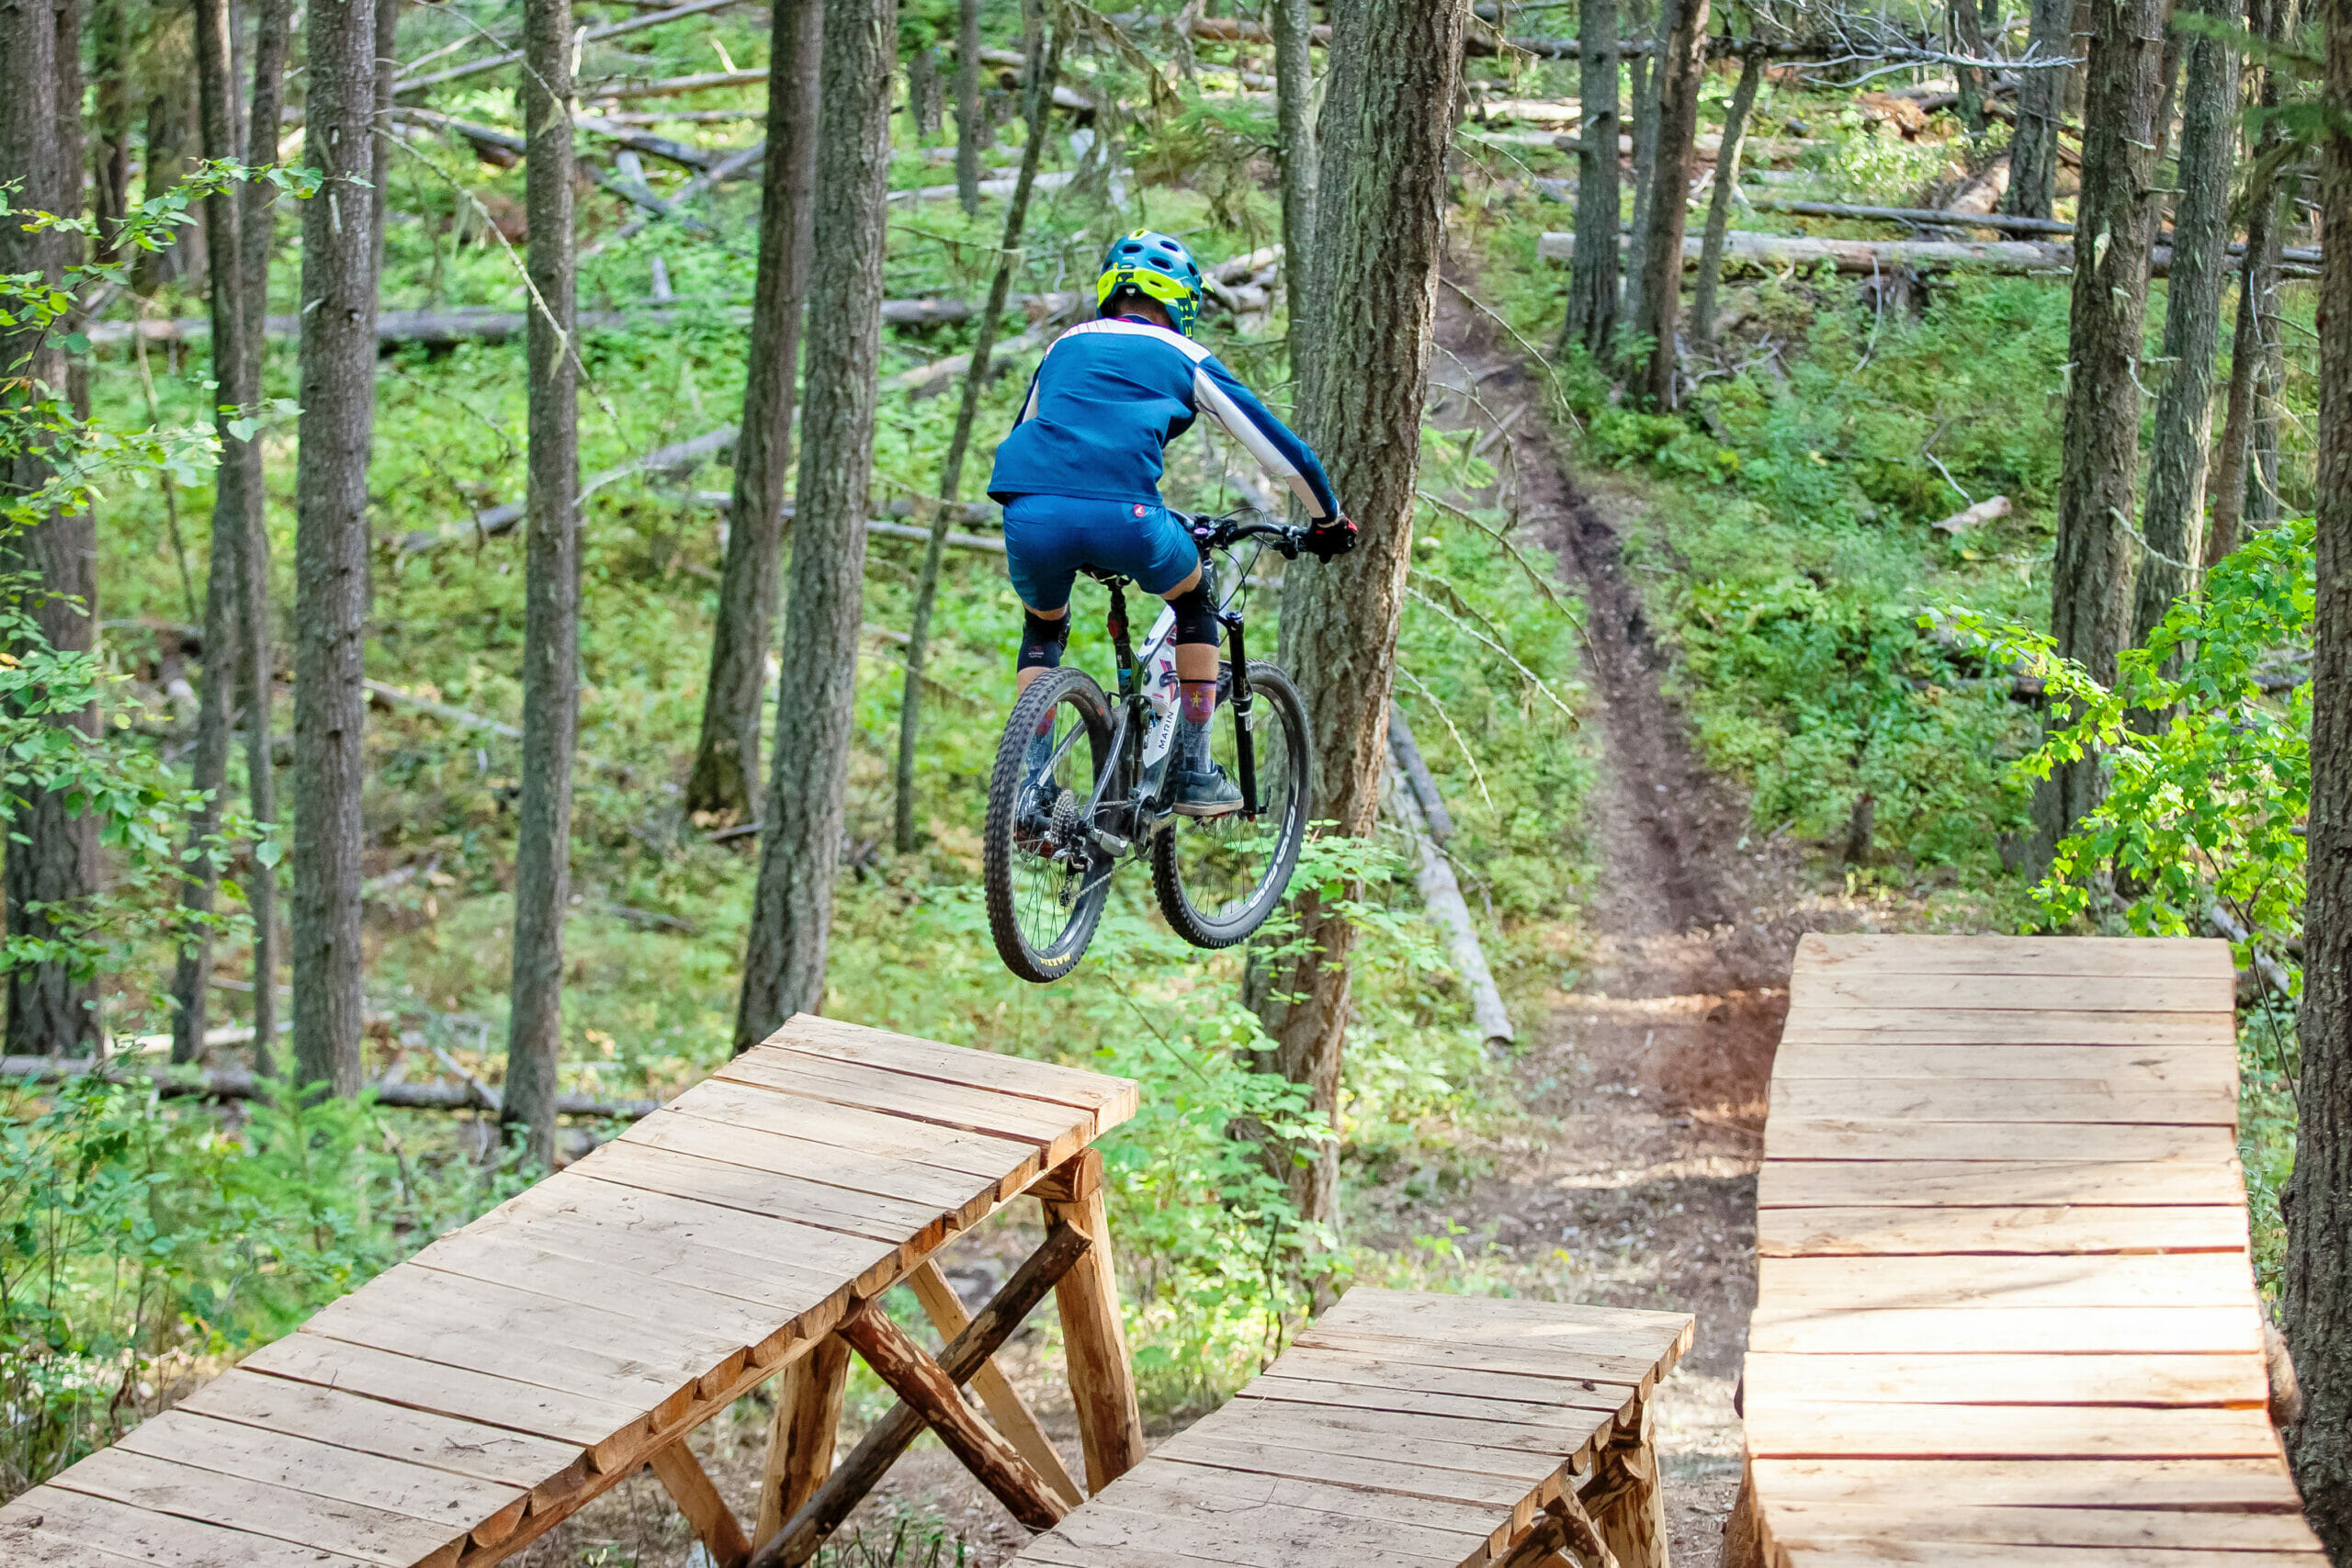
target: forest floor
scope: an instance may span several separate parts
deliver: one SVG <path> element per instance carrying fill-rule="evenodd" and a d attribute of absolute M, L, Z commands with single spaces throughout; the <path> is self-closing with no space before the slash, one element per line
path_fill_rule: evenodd
<path fill-rule="evenodd" d="M 1546 383 L 1515 345 L 1451 285 L 1442 290 L 1431 413 L 1441 427 L 1499 429 L 1497 490 L 1474 499 L 1502 507 L 1553 553 L 1587 620 L 1586 676 L 1601 769 L 1585 828 L 1599 880 L 1570 939 L 1581 953 L 1577 988 L 1543 994 L 1510 1066 L 1506 1109 L 1453 1155 L 1464 1179 L 1430 1183 L 1397 1178 L 1351 1192 L 1352 1242 L 1373 1253 L 1408 1253 L 1448 1236 L 1482 1282 L 1623 1306 L 1692 1311 L 1699 1320 L 1694 1348 L 1659 1395 L 1658 1429 L 1677 1568 L 1714 1568 L 1742 1452 L 1734 1396 L 1755 1292 L 1754 1179 L 1792 953 L 1804 930 L 1851 927 L 1868 917 L 1807 869 L 1794 845 L 1753 835 L 1745 801 L 1703 768 L 1662 681 L 1668 665 L 1619 555 L 1619 533 L 1645 504 L 1631 486 L 1570 471 L 1550 436 Z M 945 1452 L 928 1441 L 909 1453 L 826 1554 L 840 1568 L 986 1568 L 1012 1555 L 1025 1537 Z M 640 1474 L 517 1560 L 537 1568 L 582 1563 L 690 1568 L 703 1560 L 650 1476 Z M 767 1414 L 750 1399 L 695 1440 L 723 1495 L 744 1501 L 757 1490 Z M 1057 1359 L 1033 1326 L 1000 1358 L 1067 1456 L 1080 1450 Z M 993 1236 L 974 1237 L 949 1275 L 977 1305 L 1021 1247 L 1019 1220 Z M 1155 1441 L 1200 1414 L 1190 1410 L 1147 1420 Z M 1442 1254 L 1412 1267 L 1419 1281 L 1444 1282 L 1450 1270 Z"/>

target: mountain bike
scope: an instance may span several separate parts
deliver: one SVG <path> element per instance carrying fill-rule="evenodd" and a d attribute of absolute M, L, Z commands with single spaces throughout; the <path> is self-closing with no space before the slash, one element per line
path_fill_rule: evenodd
<path fill-rule="evenodd" d="M 1269 548 L 1295 561 L 1306 530 L 1238 514 L 1182 517 L 1194 538 L 1226 643 L 1209 752 L 1239 787 L 1241 807 L 1220 816 L 1189 817 L 1175 812 L 1172 756 L 1179 707 L 1172 613 L 1163 608 L 1138 660 L 1132 645 L 1124 577 L 1087 568 L 1111 593 L 1106 624 L 1117 662 L 1115 700 L 1081 668 L 1049 669 L 1017 701 L 997 749 L 985 827 L 984 877 L 990 927 L 1000 954 L 1012 973 L 1037 984 L 1059 979 L 1077 965 L 1096 931 L 1118 864 L 1149 860 L 1158 903 L 1172 930 L 1204 949 L 1230 947 L 1255 933 L 1283 897 L 1306 837 L 1314 771 L 1305 706 L 1295 684 L 1280 667 L 1248 656 L 1244 612 L 1251 569 Z M 1033 739 L 1051 737 L 1041 768 L 1034 768 Z"/>

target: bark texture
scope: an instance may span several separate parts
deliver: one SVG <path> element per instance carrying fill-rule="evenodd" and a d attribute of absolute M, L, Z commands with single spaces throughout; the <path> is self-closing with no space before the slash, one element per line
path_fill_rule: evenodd
<path fill-rule="evenodd" d="M 1319 355 L 1300 403 L 1302 431 L 1317 447 L 1338 496 L 1363 530 L 1360 548 L 1329 567 L 1285 574 L 1281 634 L 1283 661 L 1300 684 L 1308 710 L 1317 775 L 1315 815 L 1358 837 L 1371 831 L 1378 811 L 1395 643 L 1410 548 L 1420 428 L 1441 260 L 1445 158 L 1451 142 L 1468 6 L 1465 0 L 1348 0 L 1332 7 L 1331 68 L 1324 112 L 1324 164 L 1317 230 Z M 1306 955 L 1272 978 L 1262 1007 L 1277 1071 L 1309 1089 L 1315 1116 L 1333 1117 L 1350 998 L 1349 962 L 1353 929 L 1312 890 L 1297 901 Z M 1303 1215 L 1327 1224 L 1336 1220 L 1336 1145 L 1325 1144 L 1287 1173 Z"/>
<path fill-rule="evenodd" d="M 570 68 L 572 27 L 571 0 L 530 0 L 525 8 L 522 99 L 528 149 L 526 175 L 526 267 L 536 297 L 528 322 L 528 464 L 525 522 L 526 563 L 522 743 L 508 1057 L 501 1118 L 508 1141 L 540 1168 L 553 1168 L 562 1035 L 563 925 L 569 900 L 573 763 L 577 739 L 581 579 L 577 419 L 578 364 L 572 343 L 575 313 L 574 157 Z"/>
<path fill-rule="evenodd" d="M 235 462 L 243 472 L 247 535 L 241 586 L 240 669 L 246 723 L 249 811 L 257 822 L 277 822 L 272 744 L 276 664 L 262 448 L 258 441 L 235 442 L 224 449 L 223 462 Z M 275 187 L 259 181 L 239 190 L 240 270 L 244 365 L 258 397 L 266 366 L 266 312 L 275 226 Z M 254 1068 L 265 1075 L 274 1071 L 277 1005 L 275 980 L 283 958 L 276 869 L 256 860 L 247 870 L 246 891 L 255 934 L 253 947 Z M 290 0 L 262 0 L 256 19 L 254 47 L 254 87 L 247 127 L 247 163 L 259 167 L 274 157 L 288 49 Z"/>
<path fill-rule="evenodd" d="M 2352 1560 L 2352 136 L 2333 118 L 2320 144 L 2324 254 L 2320 286 L 2318 457 L 2311 810 L 2308 822 L 2305 985 L 2300 1017 L 2301 1055 L 2296 1156 L 2286 1197 L 2288 1243 L 2283 1279 L 2284 1325 L 2303 1401 L 2302 1416 L 2291 1431 L 2290 1456 L 2307 1517 L 2334 1561 Z M 2323 0 L 2326 102 L 2352 103 L 2352 0 Z"/>
<path fill-rule="evenodd" d="M 2060 654 L 2082 663 L 2099 682 L 2111 682 L 2130 625 L 2131 546 L 2141 413 L 2139 367 L 2155 210 L 2153 121 L 2158 98 L 2164 0 L 2093 0 L 2086 94 L 2086 132 L 2070 315 L 2070 371 L 2064 419 L 2059 531 L 2052 577 L 2052 631 Z M 2035 797 L 2039 857 L 2044 863 L 2057 842 L 2100 796 L 2103 761 L 2089 757 L 2056 767 Z"/>
<path fill-rule="evenodd" d="M 1762 77 L 1764 60 L 1761 51 L 1752 50 L 1744 55 L 1739 78 L 1727 109 L 1716 163 L 1715 179 L 1702 249 L 1692 308 L 1692 341 L 1710 349 L 1713 344 L 1723 256 L 1737 188 L 1740 161 L 1748 121 Z"/>
<path fill-rule="evenodd" d="M 226 797 L 236 691 L 240 682 L 247 526 L 246 468 L 232 457 L 232 414 L 216 413 L 216 431 L 223 449 L 216 478 L 204 626 L 202 680 L 191 783 L 209 796 L 190 823 L 189 849 L 202 852 L 218 831 Z M 253 378 L 247 370 L 237 196 L 227 190 L 207 197 L 204 206 L 216 403 L 233 409 L 252 400 Z M 209 853 L 202 853 L 183 888 L 183 906 L 191 919 L 175 966 L 171 1053 L 174 1062 L 194 1062 L 202 1055 L 214 947 L 207 919 L 215 907 L 219 872 Z M 193 16 L 204 157 L 234 160 L 241 149 L 229 0 L 197 0 Z"/>
<path fill-rule="evenodd" d="M 2004 210 L 2015 215 L 2051 218 L 2058 167 L 2058 129 L 2062 119 L 2066 71 L 2053 68 L 2020 71 L 2016 129 L 2010 146 L 2010 179 Z M 2065 58 L 2074 52 L 2069 35 L 2075 0 L 2031 0 L 2028 50 L 2037 58 Z"/>
<path fill-rule="evenodd" d="M 687 808 L 715 820 L 749 820 L 753 814 L 766 664 L 775 625 L 802 325 L 808 282 L 824 0 L 778 0 L 772 9 L 768 117 L 770 153 L 763 168 L 758 262 L 741 428 L 736 448 L 727 545 L 696 756 L 687 789 Z"/>
<path fill-rule="evenodd" d="M 1058 68 L 1060 39 L 1047 51 L 1041 9 L 1033 0 L 1026 6 L 1026 137 L 985 310 L 980 316 L 968 360 L 957 418 L 943 466 L 936 512 L 931 522 L 910 626 L 894 790 L 894 847 L 902 854 L 915 849 L 914 778 L 928 640 L 946 541 L 1000 321 L 1006 307 L 1045 141 L 1053 82 Z"/>
<path fill-rule="evenodd" d="M 760 867 L 736 1031 L 738 1050 L 757 1043 L 793 1014 L 820 1009 L 834 882 L 840 851 L 860 625 L 878 356 L 895 0 L 831 0 L 825 19 L 819 163 L 813 214 L 804 461 L 799 468 L 777 720 Z"/>
<path fill-rule="evenodd" d="M 1664 28 L 1651 24 L 1663 21 L 1663 10 L 1673 0 L 1631 0 L 1629 17 L 1634 31 L 1646 34 L 1653 46 L 1632 58 L 1629 78 L 1633 151 L 1633 209 L 1630 231 L 1634 237 L 1635 265 L 1623 276 L 1619 317 L 1628 333 L 1636 332 L 1647 310 L 1641 293 L 1645 281 L 1640 263 L 1642 238 L 1647 231 L 1655 192 L 1653 177 L 1657 146 L 1657 110 L 1662 53 L 1656 44 Z"/>
<path fill-rule="evenodd" d="M 362 683 L 368 578 L 367 475 L 374 412 L 376 281 L 372 209 L 375 0 L 347 0 L 312 11 L 308 18 L 305 160 L 323 175 L 318 195 L 304 204 L 301 295 L 304 323 L 300 349 L 300 418 L 296 484 L 295 806 L 293 929 L 293 1043 L 297 1078 L 349 1096 L 360 1088 L 363 1014 L 360 907 L 365 698 Z"/>
<path fill-rule="evenodd" d="M 1316 346 L 1306 326 L 1313 285 L 1311 267 L 1318 175 L 1317 135 L 1312 99 L 1311 14 L 1308 0 L 1271 0 L 1269 14 L 1274 51 L 1278 152 L 1283 245 L 1283 271 L 1286 298 L 1289 349 L 1293 378 L 1300 377 Z"/>
<path fill-rule="evenodd" d="M 0 170 L 24 183 L 18 199 L 40 209 L 79 217 L 81 209 L 78 130 L 60 107 L 79 107 L 78 34 L 70 0 L 12 0 L 0 6 Z M 48 939 L 60 928 L 35 905 L 71 905 L 92 895 L 98 886 L 96 817 L 68 811 L 63 793 L 28 789 L 8 802 L 10 838 L 4 848 L 9 929 L 14 935 Z M 45 638 L 60 651 L 82 652 L 96 646 L 96 527 L 87 513 L 76 517 L 52 516 L 13 539 L 0 541 L 0 568 L 33 577 L 45 595 L 30 607 Z M 85 1055 L 100 1036 L 96 984 L 61 960 L 17 968 L 7 976 L 6 1051 L 11 1055 Z M 25 335 L 0 336 L 0 396 L 15 410 L 41 388 L 60 399 L 68 395 L 68 369 L 63 354 Z M 0 223 L 0 271 L 60 278 L 68 255 L 64 235 L 53 231 L 28 234 L 15 223 Z M 50 478 L 49 465 L 35 454 L 9 460 L 0 480 L 17 494 L 37 489 Z M 96 706 L 58 721 L 95 735 Z"/>
<path fill-rule="evenodd" d="M 1618 148 L 1619 131 L 1620 62 L 1617 0 L 1585 0 L 1579 11 L 1579 51 L 1582 118 L 1578 152 L 1578 183 L 1568 304 L 1562 336 L 1563 345 L 1580 342 L 1596 356 L 1608 353 L 1617 325 L 1620 285 L 1618 235 L 1621 209 Z"/>
<path fill-rule="evenodd" d="M 2238 547 L 2255 481 L 2252 457 L 2257 411 L 2270 393 L 2264 352 L 2266 342 L 2275 337 L 2280 220 L 2278 184 L 2270 169 L 2281 136 L 2276 120 L 2269 120 L 2257 136 L 2245 196 L 2247 219 L 2223 429 L 2213 461 L 2211 524 L 2204 545 L 2204 559 L 2209 566 Z M 2266 107 L 2276 107 L 2276 87 L 2266 81 L 2260 96 Z M 2283 7 L 2279 0 L 2256 1 L 2274 12 Z"/>
<path fill-rule="evenodd" d="M 1972 141 L 1983 138 L 1986 130 L 1984 105 L 1986 81 L 1983 68 L 1959 64 L 1954 71 L 1957 91 L 1957 110 Z M 1949 0 L 1948 9 L 1951 37 L 1955 52 L 1972 59 L 1987 58 L 1987 47 L 1977 0 Z"/>
<path fill-rule="evenodd" d="M 957 101 L 956 184 L 959 202 L 967 215 L 976 214 L 979 204 L 980 155 L 987 135 L 980 97 L 980 47 L 979 0 L 959 0 L 956 88 Z"/>
<path fill-rule="evenodd" d="M 1659 410 L 1672 410 L 1678 403 L 1678 332 L 1683 241 L 1686 228 L 1709 11 L 1708 0 L 1668 0 L 1668 28 L 1659 59 L 1651 203 L 1646 231 L 1643 233 L 1642 291 L 1645 313 L 1634 318 L 1634 327 L 1653 340 L 1645 382 L 1649 399 Z"/>
<path fill-rule="evenodd" d="M 2239 70 L 2235 51 L 2226 37 L 2201 30 L 2187 33 L 2182 49 L 2186 84 L 2177 164 L 2180 191 L 2176 207 L 2162 355 L 2167 362 L 2155 409 L 2132 632 L 2133 645 L 2143 644 L 2177 597 L 2188 591 L 2200 548 L 2214 364 L 2227 260 Z M 2207 0 L 2199 11 L 2205 22 L 2234 29 L 2241 22 L 2242 0 Z"/>

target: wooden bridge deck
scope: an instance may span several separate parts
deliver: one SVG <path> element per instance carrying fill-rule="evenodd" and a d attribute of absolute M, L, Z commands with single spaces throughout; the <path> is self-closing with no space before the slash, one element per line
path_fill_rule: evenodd
<path fill-rule="evenodd" d="M 1749 1495 L 1766 1562 L 1817 1568 L 1890 1562 L 2056 1564 L 2056 1568 L 2320 1568 L 2270 1422 L 2261 1316 L 2249 1265 L 2245 1194 L 2235 1151 L 2237 1062 L 2231 954 L 2222 942 L 1815 936 L 1800 945 L 1776 1067 L 1758 1193 L 1759 1292 L 1744 1375 Z"/>
<path fill-rule="evenodd" d="M 649 1461 L 705 1537 L 741 1543 L 741 1530 L 681 1440 L 685 1432 L 808 1353 L 854 1306 L 918 1269 L 941 1243 L 1010 1201 L 1136 1110 L 1132 1082 L 803 1017 L 600 1149 L 378 1278 L 166 1412 L 0 1509 L 0 1562 L 100 1568 L 140 1562 L 175 1568 L 471 1568 L 504 1558 Z"/>

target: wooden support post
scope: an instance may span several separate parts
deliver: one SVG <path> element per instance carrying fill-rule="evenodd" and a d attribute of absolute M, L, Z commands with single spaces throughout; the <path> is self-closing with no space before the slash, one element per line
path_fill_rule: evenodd
<path fill-rule="evenodd" d="M 1090 1494 L 1097 1494 L 1143 1460 L 1145 1449 L 1138 1404 L 1122 1318 L 1103 1196 L 1101 1153 L 1091 1146 L 1046 1175 L 1031 1189 L 1043 1202 L 1047 1224 L 1066 1224 L 1091 1239 L 1090 1252 L 1063 1278 L 1055 1293 L 1063 1325 L 1069 1380 L 1080 1429 Z"/>
<path fill-rule="evenodd" d="M 1561 1525 L 1565 1546 L 1588 1564 L 1588 1568 L 1624 1568 L 1599 1527 L 1574 1490 L 1567 1490 L 1546 1504 L 1547 1516 Z M 1661 1565 L 1663 1562 L 1663 1547 L 1661 1543 Z"/>
<path fill-rule="evenodd" d="M 1668 1557 L 1663 1498 L 1653 1437 L 1653 1404 L 1645 1397 L 1631 1430 L 1623 1427 L 1601 1450 L 1596 1466 L 1595 1487 L 1606 1489 L 1608 1500 L 1593 1513 L 1601 1538 L 1623 1568 L 1668 1568 Z"/>
<path fill-rule="evenodd" d="M 740 1525 L 682 1436 L 652 1453 L 649 1464 L 689 1523 L 719 1568 L 744 1568 L 752 1549 Z"/>
<path fill-rule="evenodd" d="M 910 1408 L 920 1414 L 945 1445 L 1024 1527 L 1039 1532 L 1053 1528 L 1069 1509 L 1053 1495 L 1037 1472 L 999 1434 L 983 1423 L 964 1403 L 955 1381 L 875 1303 L 869 1302 L 842 1323 L 837 1332 Z"/>
<path fill-rule="evenodd" d="M 1076 1507 L 1084 1499 L 1062 1458 L 1035 1417 L 992 1359 L 983 1359 L 971 1374 L 967 1384 L 980 1398 L 998 1428 L 1068 1505 Z M 971 1323 L 957 1294 L 931 1259 L 927 1258 L 908 1274 L 906 1280 L 944 1340 L 954 1341 Z"/>
<path fill-rule="evenodd" d="M 1765 1568 L 1766 1557 L 1754 1492 L 1752 1472 L 1744 1467 L 1741 1484 L 1725 1521 L 1720 1562 L 1723 1568 Z"/>
<path fill-rule="evenodd" d="M 785 1371 L 777 1381 L 775 1412 L 758 1507 L 755 1540 L 766 1540 L 808 1501 L 831 1472 L 850 1358 L 850 1347 L 836 1335 L 829 1335 Z"/>

